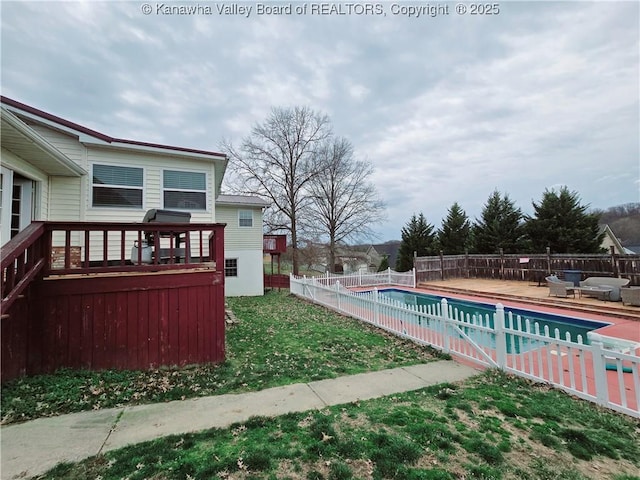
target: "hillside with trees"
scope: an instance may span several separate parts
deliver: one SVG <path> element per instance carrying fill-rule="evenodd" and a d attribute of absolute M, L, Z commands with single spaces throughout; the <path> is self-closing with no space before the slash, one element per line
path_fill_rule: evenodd
<path fill-rule="evenodd" d="M 608 224 L 612 230 L 620 240 L 623 246 L 640 246 L 640 202 L 636 203 L 629 203 L 611 207 L 605 210 L 597 210 L 593 212 L 598 216 L 600 225 Z"/>

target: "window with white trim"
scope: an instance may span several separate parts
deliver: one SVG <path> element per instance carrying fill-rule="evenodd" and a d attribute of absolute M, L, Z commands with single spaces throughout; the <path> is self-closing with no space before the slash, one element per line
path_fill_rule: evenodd
<path fill-rule="evenodd" d="M 253 227 L 253 211 L 251 210 L 239 210 L 238 214 L 239 222 L 239 227 Z"/>
<path fill-rule="evenodd" d="M 237 277 L 238 275 L 238 259 L 236 258 L 228 258 L 230 259 L 225 259 L 225 277 Z"/>
<path fill-rule="evenodd" d="M 207 210 L 206 173 L 170 170 L 163 170 L 163 200 L 165 209 L 192 210 Z"/>
<path fill-rule="evenodd" d="M 143 208 L 143 183 L 144 173 L 143 168 L 94 164 L 92 175 L 92 207 Z"/>

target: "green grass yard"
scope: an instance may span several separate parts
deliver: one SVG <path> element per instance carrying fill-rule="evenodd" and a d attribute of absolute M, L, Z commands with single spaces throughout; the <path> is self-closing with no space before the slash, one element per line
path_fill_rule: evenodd
<path fill-rule="evenodd" d="M 159 402 L 219 394 L 252 391 L 270 387 L 310 381 L 431 361 L 437 356 L 433 351 L 382 333 L 357 321 L 300 300 L 284 292 L 270 292 L 263 297 L 229 298 L 228 303 L 239 322 L 227 328 L 227 359 L 222 365 L 196 365 L 183 368 L 162 368 L 146 372 L 113 370 L 98 372 L 63 370 L 51 375 L 40 375 L 9 382 L 2 386 L 1 407 L 2 423 L 6 424 L 40 417 L 133 404 Z"/>
<path fill-rule="evenodd" d="M 630 418 L 612 413 L 548 388 L 491 371 L 458 385 L 444 384 L 400 395 L 274 418 L 254 418 L 226 429 L 216 429 L 194 434 L 167 437 L 151 442 L 131 446 L 75 464 L 60 465 L 41 478 L 48 479 L 191 479 L 303 479 L 307 480 L 388 479 L 416 480 L 497 479 L 583 480 L 590 479 L 635 480 L 640 467 L 639 424 Z"/>
<path fill-rule="evenodd" d="M 546 480 L 640 480 L 640 422 L 538 384 L 490 371 L 458 384 L 444 384 L 404 394 L 273 418 L 255 418 L 228 428 L 167 437 L 117 450 L 73 464 L 61 464 L 39 479 L 161 480 L 225 479 L 304 480 L 394 479 L 409 480 L 533 479 Z M 161 369 L 149 372 L 66 372 L 20 380 L 2 387 L 2 413 L 5 423 L 67 412 L 129 404 L 253 390 L 429 361 L 438 357 L 432 351 L 398 339 L 284 293 L 272 292 L 264 297 L 228 299 L 239 321 L 227 330 L 228 358 L 224 365 Z"/>

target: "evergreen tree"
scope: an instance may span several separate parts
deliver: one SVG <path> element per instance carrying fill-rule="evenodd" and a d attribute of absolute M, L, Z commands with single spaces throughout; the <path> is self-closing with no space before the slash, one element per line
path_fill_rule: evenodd
<path fill-rule="evenodd" d="M 414 214 L 406 226 L 402 228 L 402 241 L 400 245 L 396 265 L 396 270 L 401 272 L 410 270 L 413 266 L 413 260 L 414 252 L 417 252 L 417 256 L 422 256 L 433 255 L 435 252 L 435 236 L 432 225 L 428 224 L 423 214 L 421 213 L 417 216 Z"/>
<path fill-rule="evenodd" d="M 439 231 L 437 236 L 439 248 L 447 255 L 455 255 L 464 254 L 467 250 L 469 246 L 470 234 L 471 229 L 469 219 L 464 211 L 456 201 L 448 211 L 448 214 Z"/>
<path fill-rule="evenodd" d="M 387 255 L 384 255 L 382 260 L 377 270 L 377 272 L 382 272 L 388 270 L 389 266 L 389 260 Z"/>
<path fill-rule="evenodd" d="M 510 200 L 507 194 L 503 196 L 495 189 L 484 206 L 481 215 L 481 219 L 476 220 L 472 230 L 473 234 L 473 252 L 483 254 L 493 254 L 499 252 L 501 247 L 505 253 L 519 253 L 525 250 L 526 238 L 523 226 L 523 215 L 520 209 L 515 207 L 514 202 Z"/>
<path fill-rule="evenodd" d="M 605 233 L 600 233 L 598 225 L 598 214 L 592 213 L 587 213 L 588 205 L 581 205 L 579 196 L 577 192 L 571 191 L 565 186 L 558 191 L 546 189 L 539 204 L 532 202 L 535 213 L 534 217 L 527 217 L 526 230 L 534 252 L 546 252 L 546 247 L 550 247 L 552 253 L 599 253 L 603 251 L 601 244 Z"/>

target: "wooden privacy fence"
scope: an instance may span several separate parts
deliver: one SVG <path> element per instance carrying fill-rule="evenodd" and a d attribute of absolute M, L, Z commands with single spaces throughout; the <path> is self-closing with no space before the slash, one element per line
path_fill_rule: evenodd
<path fill-rule="evenodd" d="M 523 254 L 481 255 L 477 254 L 417 257 L 414 262 L 417 283 L 429 281 L 459 278 L 478 278 L 542 282 L 546 276 L 553 273 L 562 278 L 565 270 L 579 270 L 583 280 L 591 276 L 621 277 L 630 279 L 630 285 L 640 285 L 640 255 L 594 254 L 590 255 L 572 254 L 548 254 Z"/>
<path fill-rule="evenodd" d="M 579 336 L 572 338 L 568 331 L 563 337 L 557 329 L 552 333 L 547 325 L 541 330 L 538 324 L 512 312 L 506 312 L 501 304 L 496 305 L 495 313 L 488 315 L 463 313 L 450 305 L 445 298 L 433 305 L 410 305 L 391 299 L 375 288 L 367 292 L 354 292 L 343 287 L 339 281 L 330 286 L 325 285 L 316 277 L 309 278 L 291 277 L 291 293 L 381 328 L 397 335 L 465 359 L 483 367 L 496 368 L 538 382 L 547 383 L 578 397 L 635 417 L 640 418 L 640 359 L 637 355 L 640 345 L 633 342 L 596 335 L 590 339 Z"/>

